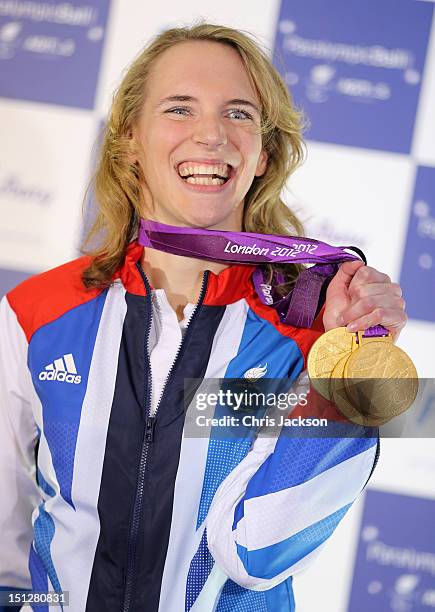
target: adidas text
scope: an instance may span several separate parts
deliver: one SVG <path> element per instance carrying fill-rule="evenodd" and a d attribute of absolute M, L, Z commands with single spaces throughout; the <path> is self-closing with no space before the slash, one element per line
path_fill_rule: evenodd
<path fill-rule="evenodd" d="M 63 371 L 53 370 L 51 371 L 43 371 L 39 373 L 39 380 L 43 381 L 46 380 L 56 380 L 60 382 L 65 382 L 73 384 L 80 384 L 81 380 L 81 375 L 76 375 Z"/>
<path fill-rule="evenodd" d="M 39 373 L 39 380 L 44 381 L 55 381 L 64 382 L 72 384 L 80 384 L 81 380 L 81 376 L 77 372 L 75 361 L 72 353 L 68 353 L 54 360 L 54 362 L 47 365 L 44 370 Z"/>

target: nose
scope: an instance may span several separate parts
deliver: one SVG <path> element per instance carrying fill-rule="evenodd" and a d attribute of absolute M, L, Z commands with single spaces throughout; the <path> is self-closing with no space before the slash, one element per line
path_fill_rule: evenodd
<path fill-rule="evenodd" d="M 205 145 L 209 147 L 219 147 L 227 144 L 227 136 L 225 127 L 221 118 L 215 115 L 208 114 L 201 116 L 195 124 L 195 127 L 193 131 L 192 137 L 195 143 Z"/>

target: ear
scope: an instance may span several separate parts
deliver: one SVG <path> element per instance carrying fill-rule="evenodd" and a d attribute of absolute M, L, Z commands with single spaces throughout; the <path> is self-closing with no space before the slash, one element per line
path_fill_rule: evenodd
<path fill-rule="evenodd" d="M 264 148 L 262 150 L 259 156 L 256 169 L 255 176 L 262 176 L 266 171 L 267 167 L 268 155 Z"/>

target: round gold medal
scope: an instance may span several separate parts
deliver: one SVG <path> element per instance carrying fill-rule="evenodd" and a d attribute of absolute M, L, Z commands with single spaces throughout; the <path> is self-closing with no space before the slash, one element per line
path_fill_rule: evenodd
<path fill-rule="evenodd" d="M 386 337 L 384 341 L 362 343 L 358 349 L 351 354 L 344 367 L 344 383 L 347 397 L 352 405 L 365 416 L 368 425 L 377 426 L 386 422 L 408 409 L 415 400 L 418 390 L 418 375 L 414 365 L 406 353 L 395 345 Z"/>
<path fill-rule="evenodd" d="M 355 335 L 347 331 L 345 327 L 339 327 L 328 331 L 321 335 L 312 346 L 308 355 L 307 363 L 308 373 L 312 384 L 316 391 L 326 399 L 331 400 L 329 389 L 331 375 L 334 368 L 343 357 L 348 357 L 352 350 Z"/>
<path fill-rule="evenodd" d="M 353 404 L 348 398 L 344 378 L 344 372 L 347 362 L 351 355 L 342 358 L 337 364 L 332 373 L 330 381 L 330 394 L 333 402 L 342 415 L 346 417 L 349 421 L 362 426 L 378 426 L 382 424 L 379 420 L 379 423 L 375 418 L 371 418 L 355 406 Z"/>
<path fill-rule="evenodd" d="M 330 380 L 330 395 L 332 401 L 343 415 L 351 421 L 355 422 L 354 419 L 356 419 L 359 425 L 362 418 L 360 414 L 348 400 L 343 379 L 345 365 L 350 356 L 349 354 L 338 361 L 332 372 Z"/>

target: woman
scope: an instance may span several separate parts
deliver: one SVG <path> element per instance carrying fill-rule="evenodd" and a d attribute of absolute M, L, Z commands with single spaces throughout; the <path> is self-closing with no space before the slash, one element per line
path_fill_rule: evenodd
<path fill-rule="evenodd" d="M 259 299 L 252 284 L 253 265 L 229 265 L 142 247 L 136 238 L 140 217 L 179 227 L 284 234 L 300 232 L 300 224 L 279 198 L 283 185 L 302 159 L 301 121 L 278 74 L 256 44 L 246 35 L 225 27 L 203 24 L 164 32 L 143 51 L 129 69 L 113 101 L 95 181 L 99 213 L 89 239 L 99 238 L 100 247 L 86 256 L 28 280 L 8 294 L 1 304 L 1 524 L 0 582 L 1 586 L 70 591 L 70 611 L 161 611 L 294 610 L 291 577 L 313 560 L 369 478 L 377 456 L 377 438 L 303 440 L 292 437 L 216 439 L 184 436 L 183 384 L 186 378 L 240 378 L 251 368 L 267 366 L 268 378 L 302 379 L 309 347 L 322 331 L 350 323 L 358 330 L 382 323 L 396 338 L 406 320 L 400 287 L 383 274 L 357 260 L 343 263 L 328 287 L 325 303 L 311 330 L 282 324 L 276 312 Z M 288 290 L 301 268 L 292 264 L 281 267 L 283 290 Z"/>

